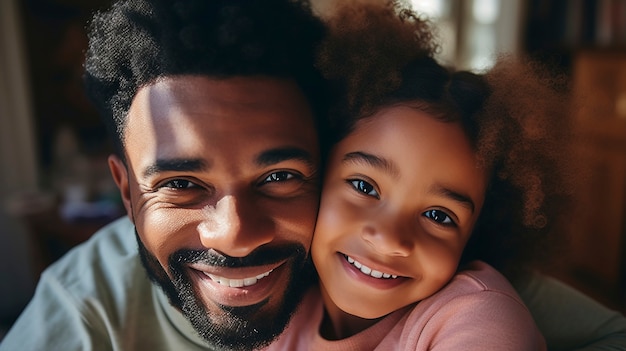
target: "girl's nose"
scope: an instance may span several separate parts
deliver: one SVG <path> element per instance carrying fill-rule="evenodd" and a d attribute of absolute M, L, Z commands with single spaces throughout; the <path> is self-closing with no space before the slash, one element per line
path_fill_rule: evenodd
<path fill-rule="evenodd" d="M 408 257 L 411 253 L 414 247 L 416 237 L 413 226 L 404 224 L 400 221 L 391 219 L 378 221 L 373 223 L 369 223 L 364 226 L 362 232 L 362 237 L 375 251 L 387 256 Z"/>

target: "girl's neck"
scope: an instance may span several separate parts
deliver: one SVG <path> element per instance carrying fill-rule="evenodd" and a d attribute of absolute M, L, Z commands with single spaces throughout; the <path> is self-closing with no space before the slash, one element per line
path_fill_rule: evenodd
<path fill-rule="evenodd" d="M 325 312 L 319 330 L 320 335 L 325 339 L 330 340 L 338 340 L 347 338 L 356 334 L 368 328 L 385 317 L 381 317 L 376 319 L 367 319 L 355 316 L 347 313 L 338 308 L 332 301 L 323 288 L 321 288 L 321 292 L 324 304 Z"/>

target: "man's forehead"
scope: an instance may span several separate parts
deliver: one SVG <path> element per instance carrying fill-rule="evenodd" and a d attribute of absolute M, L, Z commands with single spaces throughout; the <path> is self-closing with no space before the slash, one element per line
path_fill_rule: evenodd
<path fill-rule="evenodd" d="M 295 126 L 302 124 L 302 128 L 316 129 L 312 108 L 297 84 L 291 80 L 266 77 L 237 77 L 222 79 L 200 76 L 185 75 L 164 78 L 143 87 L 138 91 L 129 110 L 129 119 L 140 119 L 153 124 L 160 123 L 169 124 L 172 119 L 186 117 L 203 119 L 211 118 L 213 124 L 224 122 L 237 128 L 245 128 L 246 124 L 266 122 L 264 129 L 271 129 L 275 123 L 289 123 Z M 231 123 L 233 118 L 239 120 L 238 124 Z M 291 131 L 297 134 L 297 130 Z"/>
<path fill-rule="evenodd" d="M 182 165 L 191 160 L 203 160 L 205 166 L 210 166 L 215 162 L 242 162 L 259 165 L 287 159 L 303 161 L 317 166 L 319 159 L 319 144 L 314 120 L 308 104 L 300 92 L 293 90 L 292 82 L 283 80 L 260 78 L 235 78 L 220 80 L 194 76 L 184 76 L 162 80 L 144 88 L 138 93 L 129 111 L 129 118 L 125 133 L 127 152 L 137 160 L 141 158 L 143 167 L 158 167 L 160 162 Z M 264 89 L 248 89 L 252 87 Z"/>
<path fill-rule="evenodd" d="M 199 75 L 181 75 L 160 78 L 151 84 L 141 87 L 136 94 L 146 93 L 156 96 L 169 96 L 170 99 L 177 100 L 183 103 L 192 99 L 201 92 L 205 98 L 224 103 L 235 103 L 241 105 L 251 105 L 260 104 L 269 100 L 280 100 L 287 96 L 306 101 L 306 98 L 299 85 L 291 78 L 286 78 L 263 76 L 238 76 L 223 78 Z"/>

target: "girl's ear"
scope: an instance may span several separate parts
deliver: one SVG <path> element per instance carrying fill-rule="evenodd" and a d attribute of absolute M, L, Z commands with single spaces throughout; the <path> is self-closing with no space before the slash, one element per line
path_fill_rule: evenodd
<path fill-rule="evenodd" d="M 119 190 L 127 215 L 132 222 L 133 218 L 131 200 L 131 196 L 128 173 L 127 167 L 124 163 L 118 156 L 114 155 L 110 155 L 108 158 L 108 164 L 113 178 Z"/>

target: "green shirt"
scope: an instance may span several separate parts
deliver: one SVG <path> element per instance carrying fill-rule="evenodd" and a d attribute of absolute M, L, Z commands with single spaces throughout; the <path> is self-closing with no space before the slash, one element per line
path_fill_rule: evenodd
<path fill-rule="evenodd" d="M 45 350 L 208 350 L 212 349 L 196 333 L 183 315 L 169 304 L 164 293 L 148 279 L 139 257 L 133 224 L 125 218 L 116 221 L 102 229 L 86 242 L 74 249 L 46 270 L 41 276 L 34 297 L 0 344 L 0 350 L 14 351 Z"/>

